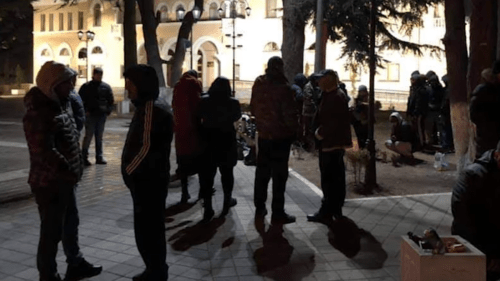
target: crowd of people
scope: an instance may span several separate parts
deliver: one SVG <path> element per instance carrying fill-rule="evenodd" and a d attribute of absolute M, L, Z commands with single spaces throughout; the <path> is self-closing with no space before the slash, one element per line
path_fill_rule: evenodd
<path fill-rule="evenodd" d="M 238 202 L 232 195 L 234 183 L 233 171 L 238 159 L 235 123 L 242 115 L 240 104 L 232 95 L 230 80 L 219 76 L 204 94 L 197 73 L 193 70 L 184 73 L 174 88 L 172 107 L 160 96 L 156 71 L 148 65 L 135 65 L 125 71 L 125 89 L 135 108 L 123 150 L 121 172 L 133 200 L 135 240 L 147 269 L 132 280 L 167 280 L 165 225 L 165 201 L 170 180 L 170 157 L 171 143 L 174 139 L 178 166 L 175 176 L 181 180 L 182 191 L 181 204 L 189 201 L 188 177 L 197 173 L 200 185 L 198 200 L 203 200 L 203 218 L 200 224 L 208 224 L 215 215 L 212 203 L 215 174 L 220 171 L 224 200 L 219 217 L 225 217 Z M 307 220 L 331 225 L 335 220 L 343 220 L 342 208 L 346 197 L 345 150 L 353 146 L 350 125 L 354 127 L 360 148 L 365 148 L 368 135 L 368 89 L 361 84 L 353 106 L 349 107 L 349 97 L 336 72 L 326 69 L 307 78 L 302 74 L 296 75 L 293 85 L 285 78 L 283 59 L 273 56 L 268 62 L 266 72 L 254 81 L 249 109 L 255 119 L 257 132 L 257 156 L 254 186 L 255 219 L 263 219 L 268 213 L 266 206 L 268 185 L 272 178 L 271 223 L 276 224 L 294 223 L 296 218 L 285 211 L 285 194 L 288 175 L 288 164 L 292 142 L 299 140 L 306 148 L 318 150 L 323 197 L 319 210 L 307 216 Z M 76 71 L 51 60 L 43 65 L 36 78 L 37 86 L 32 88 L 25 97 L 26 114 L 23 120 L 31 161 L 29 183 L 35 196 L 41 220 L 37 265 L 41 281 L 62 280 L 57 272 L 56 256 L 58 242 L 62 242 L 68 265 L 65 280 L 78 280 L 100 274 L 102 266 L 91 264 L 84 259 L 78 245 L 78 213 L 75 192 L 85 165 L 89 165 L 88 148 L 92 135 L 96 136 L 96 164 L 106 164 L 102 151 L 102 137 L 106 118 L 112 110 L 113 102 L 111 88 L 102 81 L 102 69 L 95 69 L 92 81 L 81 87 L 79 96 L 74 90 Z M 496 238 L 500 232 L 500 224 L 495 215 L 498 207 L 500 179 L 500 100 L 500 61 L 483 72 L 484 82 L 474 90 L 470 105 L 471 121 L 475 124 L 476 162 L 463 171 L 452 194 L 453 233 L 461 235 L 487 254 L 489 272 L 500 272 L 500 246 Z M 453 149 L 446 75 L 442 79 L 446 87 L 442 87 L 435 73 L 430 71 L 425 75 L 412 73 L 406 120 L 397 112 L 392 113 L 389 120 L 392 124 L 391 138 L 385 146 L 407 157 L 413 157 L 413 152 L 440 143 L 443 149 Z M 86 130 L 82 148 L 79 143 L 80 132 L 84 126 Z"/>

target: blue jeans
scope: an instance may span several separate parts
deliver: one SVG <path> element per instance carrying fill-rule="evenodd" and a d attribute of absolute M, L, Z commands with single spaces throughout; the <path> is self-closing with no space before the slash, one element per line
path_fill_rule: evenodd
<path fill-rule="evenodd" d="M 40 277 L 48 279 L 57 273 L 57 267 L 56 258 L 59 241 L 62 241 L 63 248 L 67 259 L 67 264 L 77 264 L 82 261 L 83 257 L 78 244 L 78 234 L 79 218 L 76 203 L 75 190 L 77 186 L 71 187 L 66 186 L 62 187 L 51 186 L 37 188 L 34 192 L 39 212 L 41 224 L 40 229 L 40 236 L 37 255 L 37 267 L 40 273 Z"/>
<path fill-rule="evenodd" d="M 85 127 L 85 135 L 83 140 L 82 149 L 82 153 L 85 160 L 88 156 L 88 150 L 93 136 L 95 136 L 96 159 L 101 159 L 103 156 L 103 150 L 102 146 L 103 134 L 105 126 L 107 115 L 106 113 L 99 113 L 95 114 L 91 114 L 86 118 Z"/>

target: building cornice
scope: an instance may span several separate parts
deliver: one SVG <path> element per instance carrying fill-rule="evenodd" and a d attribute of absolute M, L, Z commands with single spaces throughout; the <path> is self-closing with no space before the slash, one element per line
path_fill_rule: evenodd
<path fill-rule="evenodd" d="M 61 5 L 65 3 L 63 0 L 55 0 L 57 1 L 51 0 L 37 0 L 32 2 L 32 6 L 34 7 L 51 6 L 56 6 Z M 87 0 L 77 0 L 78 3 L 83 3 L 87 2 Z"/>

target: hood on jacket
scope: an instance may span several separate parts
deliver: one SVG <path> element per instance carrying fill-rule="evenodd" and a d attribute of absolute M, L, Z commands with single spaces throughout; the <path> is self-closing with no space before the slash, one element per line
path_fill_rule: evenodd
<path fill-rule="evenodd" d="M 132 102 L 144 103 L 150 100 L 157 100 L 159 93 L 159 84 L 156 72 L 154 68 L 148 65 L 141 64 L 137 65 L 134 65 L 128 68 L 124 73 L 124 77 L 129 79 L 136 87 L 138 91 L 138 98 Z"/>
<path fill-rule="evenodd" d="M 415 80 L 415 81 L 419 79 L 420 75 L 420 73 L 417 69 L 415 72 L 414 70 L 411 74 L 411 79 Z"/>
<path fill-rule="evenodd" d="M 208 96 L 211 98 L 222 99 L 231 97 L 231 88 L 229 80 L 225 77 L 220 76 L 212 84 L 208 91 Z"/>
<path fill-rule="evenodd" d="M 306 84 L 307 84 L 308 80 L 306 76 L 304 74 L 300 73 L 294 77 L 294 84 L 298 86 L 302 89 L 303 89 Z"/>
<path fill-rule="evenodd" d="M 481 73 L 481 76 L 484 80 L 485 82 L 490 83 L 494 83 L 495 78 L 493 72 L 494 71 L 490 68 L 486 68 L 488 69 L 484 69 Z"/>
<path fill-rule="evenodd" d="M 41 90 L 41 92 L 55 102 L 60 103 L 59 99 L 57 95 L 54 91 L 54 88 L 61 83 L 71 79 L 78 74 L 73 70 L 60 63 L 52 61 L 47 61 L 41 68 L 37 75 L 36 80 L 37 87 Z"/>
<path fill-rule="evenodd" d="M 403 120 L 403 118 L 399 112 L 394 112 L 390 115 L 389 120 L 390 122 L 392 118 L 393 117 L 397 118 L 399 124 L 402 124 Z"/>
<path fill-rule="evenodd" d="M 285 76 L 284 73 L 284 64 L 283 59 L 277 56 L 276 56 L 269 58 L 266 71 L 266 76 L 273 82 L 283 83 L 282 82 L 288 83 L 288 81 Z"/>

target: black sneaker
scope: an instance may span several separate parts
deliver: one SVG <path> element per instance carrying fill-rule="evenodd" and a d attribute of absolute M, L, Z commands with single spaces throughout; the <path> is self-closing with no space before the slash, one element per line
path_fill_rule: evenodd
<path fill-rule="evenodd" d="M 281 213 L 279 214 L 273 214 L 271 218 L 271 222 L 286 224 L 292 223 L 296 222 L 296 217 L 292 215 L 290 215 L 286 213 Z"/>
<path fill-rule="evenodd" d="M 215 213 L 214 212 L 212 209 L 207 209 L 203 211 L 205 212 L 204 213 L 203 218 L 200 223 L 203 224 L 207 224 L 211 221 L 214 216 Z"/>
<path fill-rule="evenodd" d="M 104 158 L 99 158 L 97 159 L 96 160 L 96 164 L 106 165 L 107 163 L 106 159 Z"/>
<path fill-rule="evenodd" d="M 84 166 L 91 166 L 92 164 L 88 159 L 84 159 L 83 164 L 84 162 Z"/>
<path fill-rule="evenodd" d="M 67 281 L 74 281 L 98 275 L 102 272 L 102 266 L 98 265 L 93 265 L 86 261 L 87 260 L 82 260 L 81 262 L 75 265 L 68 265 L 65 278 L 64 280 Z"/>
<path fill-rule="evenodd" d="M 224 202 L 224 204 L 222 212 L 220 216 L 223 217 L 227 215 L 229 211 L 230 208 L 235 206 L 236 204 L 237 206 L 237 200 L 234 198 L 230 198 L 229 202 Z"/>
<path fill-rule="evenodd" d="M 317 222 L 329 225 L 333 224 L 333 219 L 331 214 L 330 216 L 319 212 L 315 212 L 317 213 L 311 215 L 307 215 L 307 220 L 311 222 Z"/>
<path fill-rule="evenodd" d="M 57 272 L 54 276 L 47 278 L 42 278 L 41 276 L 39 280 L 42 281 L 62 281 L 61 277 L 60 276 Z"/>

